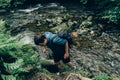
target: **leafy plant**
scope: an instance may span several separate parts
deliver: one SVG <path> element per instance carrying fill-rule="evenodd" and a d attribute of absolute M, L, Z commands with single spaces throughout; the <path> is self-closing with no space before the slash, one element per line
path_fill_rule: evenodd
<path fill-rule="evenodd" d="M 106 0 L 102 1 L 100 0 L 96 0 L 95 4 L 97 4 L 94 6 L 97 6 L 97 10 L 98 8 L 100 12 L 96 15 L 100 15 L 98 16 L 102 18 L 101 19 L 108 21 L 108 23 L 112 23 L 110 22 L 117 24 L 118 24 L 118 22 L 120 19 L 120 6 L 119 8 L 120 4 L 120 0 Z"/>
<path fill-rule="evenodd" d="M 16 7 L 19 5 L 24 4 L 25 1 L 28 1 L 26 0 L 0 0 L 0 7 L 3 8 Z"/>
<path fill-rule="evenodd" d="M 109 23 L 113 23 L 118 24 L 120 19 L 120 6 L 119 8 L 120 4 L 120 0 L 80 0 L 80 2 L 89 7 L 87 8 L 91 8 L 90 7 L 94 9 L 98 18 L 108 22 Z"/>
<path fill-rule="evenodd" d="M 0 0 L 0 7 L 5 8 L 5 7 L 9 7 L 10 5 L 11 0 Z"/>
<path fill-rule="evenodd" d="M 112 80 L 120 80 L 120 78 L 112 78 Z"/>
<path fill-rule="evenodd" d="M 16 7 L 19 5 L 24 4 L 25 1 L 28 1 L 26 0 L 12 0 L 13 3 L 10 5 Z"/>
<path fill-rule="evenodd" d="M 62 68 L 63 71 L 72 71 L 73 69 L 66 65 L 63 65 Z"/>
<path fill-rule="evenodd" d="M 119 19 L 120 19 L 120 9 L 117 5 L 117 7 L 113 7 L 107 10 L 100 14 L 101 16 L 102 14 L 102 19 L 106 19 L 105 20 L 107 19 L 109 24 L 111 22 L 112 22 L 117 24 Z"/>
<path fill-rule="evenodd" d="M 5 21 L 1 20 L 0 21 L 0 39 L 1 37 L 0 42 L 0 75 L 1 73 L 0 78 L 2 80 L 24 80 L 25 76 L 25 75 L 23 74 L 28 73 L 30 72 L 31 74 L 30 70 L 35 69 L 36 69 L 39 62 L 39 59 L 38 54 L 35 54 L 35 50 L 33 46 L 31 44 L 27 44 L 25 45 L 21 42 L 17 42 L 17 40 L 18 36 L 13 37 L 11 36 L 9 35 L 11 34 L 5 33 Z"/>
<path fill-rule="evenodd" d="M 96 77 L 92 80 L 111 80 L 109 76 L 105 74 L 102 74 L 95 76 Z"/>

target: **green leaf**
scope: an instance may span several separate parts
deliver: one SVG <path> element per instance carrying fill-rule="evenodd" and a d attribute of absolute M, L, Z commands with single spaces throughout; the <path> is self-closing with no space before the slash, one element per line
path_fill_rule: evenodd
<path fill-rule="evenodd" d="M 5 80 L 17 80 L 15 76 L 11 75 L 1 75 L 2 79 Z"/>
<path fill-rule="evenodd" d="M 23 64 L 24 64 L 23 59 L 19 59 L 14 63 L 4 63 L 4 67 L 5 67 L 7 72 L 13 73 L 14 71 L 15 70 L 21 68 Z"/>

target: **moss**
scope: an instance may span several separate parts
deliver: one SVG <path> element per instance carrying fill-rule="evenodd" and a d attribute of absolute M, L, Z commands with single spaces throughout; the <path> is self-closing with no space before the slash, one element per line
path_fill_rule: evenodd
<path fill-rule="evenodd" d="M 102 74 L 95 76 L 96 77 L 92 80 L 111 80 L 109 76 L 106 74 Z"/>
<path fill-rule="evenodd" d="M 112 78 L 112 80 L 120 80 L 120 78 Z"/>

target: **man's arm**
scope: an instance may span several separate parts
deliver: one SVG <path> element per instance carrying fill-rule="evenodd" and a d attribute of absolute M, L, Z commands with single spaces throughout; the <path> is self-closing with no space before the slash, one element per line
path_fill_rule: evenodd
<path fill-rule="evenodd" d="M 65 50 L 64 59 L 68 58 L 69 56 L 68 47 L 69 49 L 68 44 L 68 42 L 66 42 L 65 46 Z"/>
<path fill-rule="evenodd" d="M 45 45 L 43 48 L 43 53 L 46 55 L 47 50 Z"/>

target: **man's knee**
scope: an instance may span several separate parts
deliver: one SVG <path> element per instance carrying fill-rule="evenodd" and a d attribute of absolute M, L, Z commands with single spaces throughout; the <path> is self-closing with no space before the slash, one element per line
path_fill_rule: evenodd
<path fill-rule="evenodd" d="M 59 62 L 55 62 L 55 65 L 59 68 L 61 68 L 61 63 Z"/>
<path fill-rule="evenodd" d="M 73 66 L 72 62 L 68 62 L 68 63 L 65 64 L 69 66 L 72 67 Z"/>

